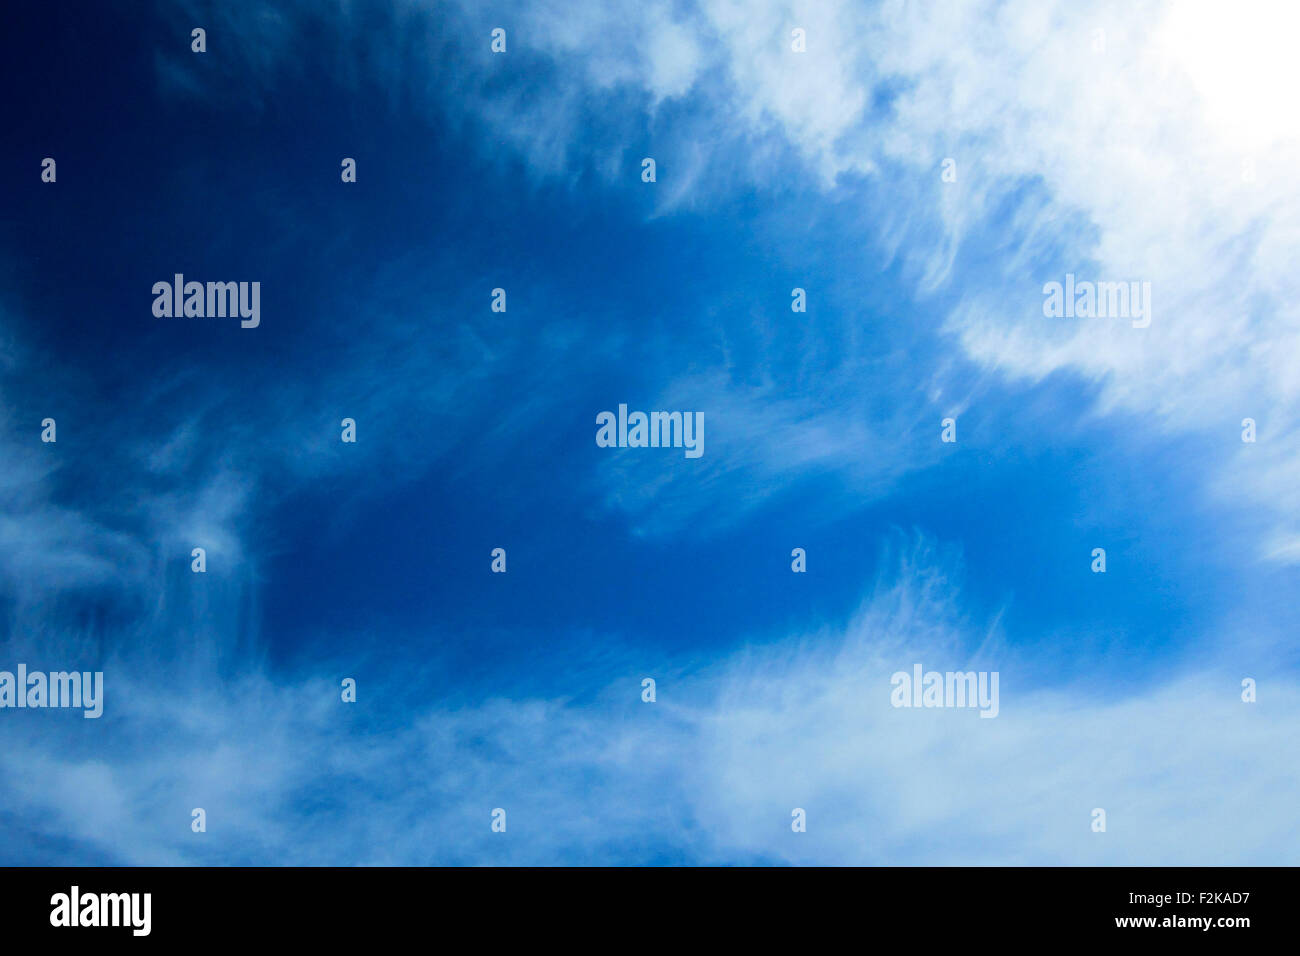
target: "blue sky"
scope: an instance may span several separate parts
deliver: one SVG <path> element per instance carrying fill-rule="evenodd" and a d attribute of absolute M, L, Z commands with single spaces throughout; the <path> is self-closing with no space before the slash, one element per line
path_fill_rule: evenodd
<path fill-rule="evenodd" d="M 664 864 L 1193 864 L 1294 862 L 1300 524 L 1300 282 L 1292 267 L 1300 204 L 1290 180 L 1300 132 L 1273 100 L 1288 80 L 1275 11 L 1148 3 L 715 3 L 197 5 L 24 12 L 6 33 L 5 201 L 0 220 L 0 449 L 0 667 L 103 670 L 106 713 L 0 710 L 0 860 L 12 864 Z M 889 676 L 914 665 L 1001 673 L 1001 713 L 891 708 Z M 261 281 L 261 324 L 153 316 L 151 286 L 179 272 L 192 279 Z M 1066 275 L 1152 282 L 1152 321 L 1044 318 L 1042 286 Z M 706 453 L 596 447 L 595 417 L 618 406 L 703 412 Z M 507 574 L 488 570 L 494 547 L 508 549 Z M 340 182 L 341 158 L 357 159 L 357 183 Z M 790 832 L 791 808 L 807 809 L 807 833 Z M 808 573 L 791 573 L 793 547 L 807 549 Z M 58 443 L 39 441 L 43 418 L 57 420 Z M 507 52 L 489 51 L 492 28 L 507 29 Z M 207 549 L 208 571 L 190 573 L 194 546 Z M 957 443 L 939 441 L 943 418 L 957 419 Z M 340 442 L 342 418 L 356 419 L 358 442 Z M 1107 573 L 1090 572 L 1094 547 L 1107 549 Z M 192 28 L 207 30 L 207 52 L 190 52 Z M 808 312 L 791 312 L 792 288 L 807 290 Z M 191 832 L 191 808 L 207 810 L 207 832 Z M 508 810 L 507 833 L 488 828 L 495 807 Z M 1107 809 L 1108 832 L 1090 831 L 1094 807 Z M 1240 441 L 1244 417 L 1258 421 L 1258 442 Z M 342 678 L 357 680 L 357 702 L 340 701 Z"/>

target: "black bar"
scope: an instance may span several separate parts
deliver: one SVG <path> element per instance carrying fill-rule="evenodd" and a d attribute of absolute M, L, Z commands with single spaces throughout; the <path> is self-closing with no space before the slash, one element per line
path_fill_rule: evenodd
<path fill-rule="evenodd" d="M 0 871 L 0 917 L 7 940 L 93 943 L 117 940 L 215 944 L 264 941 L 335 946 L 350 943 L 403 942 L 412 932 L 431 931 L 446 945 L 466 933 L 481 941 L 521 936 L 538 944 L 560 942 L 639 948 L 706 936 L 763 943 L 779 936 L 809 940 L 831 933 L 866 941 L 905 931 L 924 949 L 933 943 L 1132 938 L 1146 942 L 1203 940 L 1225 945 L 1287 930 L 1296 871 L 1284 868 L 1160 868 L 585 869 L 361 869 L 351 868 L 215 869 L 16 868 Z M 88 894 L 150 894 L 148 934 L 136 935 L 144 914 L 112 900 L 121 913 L 119 926 L 52 926 L 58 893 L 69 897 L 74 886 L 87 919 L 100 903 L 86 904 Z M 1119 920 L 1154 920 L 1148 925 L 1119 925 Z"/>

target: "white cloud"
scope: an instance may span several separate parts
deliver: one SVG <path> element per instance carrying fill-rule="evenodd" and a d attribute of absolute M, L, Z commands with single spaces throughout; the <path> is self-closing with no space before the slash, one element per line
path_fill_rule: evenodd
<path fill-rule="evenodd" d="M 628 863 L 652 853 L 702 862 L 765 860 L 827 864 L 1176 864 L 1285 863 L 1292 844 L 1300 689 L 1292 679 L 1260 675 L 1260 703 L 1244 704 L 1234 669 L 1169 672 L 1148 684 L 1125 688 L 1061 682 L 1034 670 L 990 629 L 975 628 L 958 618 L 952 574 L 923 548 L 903 554 L 897 579 L 879 586 L 845 630 L 800 636 L 750 648 L 686 673 L 660 669 L 657 703 L 639 701 L 641 667 L 630 661 L 593 704 L 521 696 L 460 705 L 421 699 L 425 668 L 403 667 L 400 682 L 361 681 L 359 703 L 342 704 L 334 676 L 278 681 L 249 666 L 235 680 L 135 653 L 106 663 L 106 715 L 97 722 L 60 712 L 12 712 L 0 728 L 0 768 L 12 785 L 6 807 L 39 832 L 127 863 Z M 889 702 L 891 673 L 919 662 L 932 669 L 999 670 L 1001 714 L 989 721 L 971 710 L 894 709 Z M 198 805 L 208 812 L 208 833 L 190 832 L 190 810 Z M 507 808 L 507 835 L 489 832 L 490 810 Z M 793 807 L 808 811 L 808 833 L 789 831 Z M 1092 808 L 1107 810 L 1108 833 L 1090 832 Z M 14 719 L 43 725 L 39 745 Z"/>
<path fill-rule="evenodd" d="M 897 379 L 880 379 L 877 389 L 864 397 L 856 369 L 827 376 L 816 397 L 794 394 L 769 383 L 738 383 L 720 372 L 676 378 L 652 404 L 653 409 L 700 411 L 704 424 L 703 456 L 689 460 L 677 449 L 620 449 L 603 451 L 591 488 L 609 506 L 628 513 L 634 533 L 654 537 L 690 529 L 707 534 L 744 519 L 752 509 L 781 494 L 796 494 L 795 477 L 833 475 L 860 498 L 882 494 L 899 478 L 936 460 L 943 445 L 915 440 L 916 433 L 929 425 L 937 437 L 938 418 L 921 420 L 930 409 L 883 401 L 880 393 L 898 385 Z M 889 408 L 894 417 L 883 420 L 879 407 Z M 823 401 L 830 394 L 839 401 Z"/>
<path fill-rule="evenodd" d="M 1292 262 L 1300 237 L 1300 194 L 1291 183 L 1300 155 L 1300 128 L 1286 99 L 1300 80 L 1300 65 L 1284 48 L 1299 13 L 1279 4 L 1092 3 L 972 0 L 963 3 L 797 4 L 708 0 L 689 10 L 639 4 L 594 16 L 562 13 L 550 4 L 526 6 L 520 43 L 555 57 L 559 87 L 543 94 L 560 108 L 520 117 L 514 109 L 488 113 L 548 175 L 573 163 L 584 131 L 580 114 L 564 107 L 610 91 L 688 98 L 694 112 L 654 127 L 657 159 L 682 175 L 662 182 L 660 211 L 700 208 L 722 189 L 745 182 L 780 189 L 785 171 L 770 140 L 786 142 L 816 181 L 833 195 L 844 174 L 875 177 L 897 204 L 880 222 L 881 241 L 913 266 L 919 296 L 941 289 L 961 295 L 946 327 L 965 355 L 1012 381 L 1033 382 L 1062 369 L 1098 385 L 1098 410 L 1140 418 L 1166 433 L 1222 437 L 1209 485 L 1231 502 L 1267 508 L 1279 528 L 1260 532 L 1259 554 L 1289 560 L 1300 537 L 1300 505 L 1288 490 L 1300 485 L 1296 438 L 1300 433 L 1300 279 Z M 1149 329 L 1136 330 L 1121 322 L 1044 319 L 1041 286 L 1070 272 L 1101 279 L 1150 281 L 1155 315 Z M 1281 448 L 1221 465 L 1241 417 L 1261 422 L 1261 439 Z M 958 162 L 958 184 L 940 183 L 937 163 L 949 155 Z M 788 33 L 796 25 L 808 31 L 808 53 L 792 53 Z M 629 175 L 624 163 L 597 163 L 612 176 Z M 603 131 L 617 138 L 633 134 L 626 123 Z M 978 249 L 992 225 L 998 248 Z M 639 146 L 615 140 L 601 149 Z"/>

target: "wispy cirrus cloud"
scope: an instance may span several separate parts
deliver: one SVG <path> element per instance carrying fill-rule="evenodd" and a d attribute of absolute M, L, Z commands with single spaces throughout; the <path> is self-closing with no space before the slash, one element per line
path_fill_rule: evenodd
<path fill-rule="evenodd" d="M 895 256 L 911 265 L 916 297 L 956 293 L 944 330 L 963 356 L 1013 382 L 1036 382 L 1062 371 L 1097 385 L 1096 410 L 1132 418 L 1159 433 L 1194 434 L 1221 442 L 1205 487 L 1228 502 L 1266 508 L 1276 524 L 1259 528 L 1257 555 L 1290 561 L 1300 521 L 1289 492 L 1300 466 L 1289 451 L 1300 424 L 1298 293 L 1290 253 L 1300 232 L 1300 206 L 1287 178 L 1300 150 L 1299 130 L 1270 105 L 1291 77 L 1288 57 L 1268 53 L 1294 15 L 1271 4 L 1245 4 L 1228 17 L 1207 4 L 998 4 L 974 0 L 940 7 L 901 3 L 796 5 L 707 2 L 688 9 L 645 4 L 630 12 L 567 16 L 546 4 L 526 5 L 512 19 L 516 49 L 549 58 L 564 80 L 535 95 L 562 102 L 641 104 L 642 123 L 581 138 L 579 114 L 565 108 L 527 115 L 500 106 L 483 114 L 548 177 L 590 160 L 612 180 L 625 178 L 641 154 L 654 154 L 664 170 L 659 209 L 702 209 L 733 190 L 781 191 L 794 175 L 818 185 L 832 201 L 859 179 L 906 201 L 863 212 L 879 218 L 877 269 Z M 1106 321 L 1051 321 L 1042 316 L 1042 286 L 1067 272 L 1152 283 L 1156 316 L 1149 329 L 1135 330 Z M 1245 417 L 1257 419 L 1266 450 L 1230 448 Z M 956 159 L 957 183 L 939 181 L 942 159 Z M 807 31 L 807 54 L 789 48 L 794 26 Z"/>
<path fill-rule="evenodd" d="M 341 704 L 336 680 L 325 674 L 285 678 L 248 664 L 234 681 L 125 652 L 105 664 L 109 706 L 100 722 L 29 711 L 23 718 L 43 721 L 39 744 L 8 720 L 1 763 L 12 785 L 8 811 L 22 813 L 38 831 L 121 863 L 587 863 L 768 861 L 796 864 L 1094 864 L 1290 862 L 1296 837 L 1288 802 L 1297 782 L 1292 726 L 1300 713 L 1300 690 L 1290 678 L 1264 682 L 1258 706 L 1241 703 L 1238 673 L 1176 666 L 1151 686 L 1121 689 L 1044 672 L 1005 642 L 995 623 L 981 627 L 961 617 L 955 566 L 924 546 L 909 546 L 846 627 L 764 642 L 709 662 L 656 670 L 658 701 L 643 704 L 635 654 L 612 666 L 617 676 L 592 700 L 507 695 L 458 703 L 421 700 L 422 675 L 437 663 L 406 670 L 400 682 L 361 681 L 358 705 Z M 975 711 L 894 709 L 889 675 L 919 662 L 928 668 L 1001 671 L 1001 712 L 996 720 L 981 720 Z M 208 812 L 208 833 L 192 834 L 185 825 L 195 805 Z M 792 834 L 789 815 L 796 806 L 808 812 L 808 832 Z M 507 809 L 507 833 L 490 832 L 490 811 Z M 1091 832 L 1091 811 L 1107 810 L 1107 832 Z M 377 659 L 352 664 L 364 671 L 387 667 Z"/>

